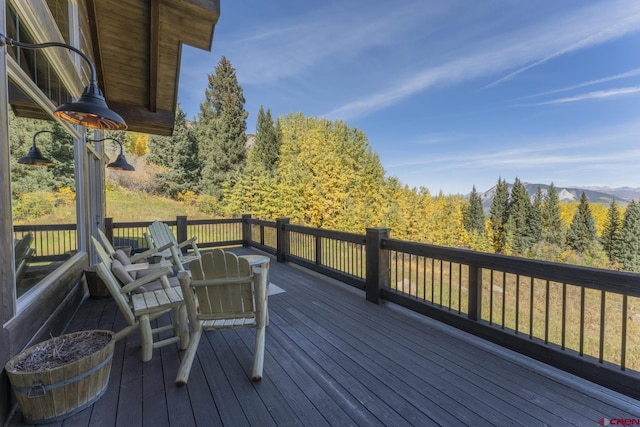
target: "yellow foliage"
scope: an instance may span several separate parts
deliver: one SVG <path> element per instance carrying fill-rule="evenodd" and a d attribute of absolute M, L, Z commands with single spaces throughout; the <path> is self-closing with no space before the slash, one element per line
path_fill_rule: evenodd
<path fill-rule="evenodd" d="M 75 192 L 69 187 L 61 187 L 56 193 L 55 197 L 58 205 L 70 205 L 75 203 Z"/>
<path fill-rule="evenodd" d="M 149 136 L 148 134 L 133 132 L 127 132 L 126 145 L 129 152 L 136 156 L 140 157 L 144 155 L 148 152 L 148 144 Z"/>
<path fill-rule="evenodd" d="M 608 206 L 600 203 L 589 203 L 589 209 L 594 219 L 597 233 L 598 236 L 601 236 L 607 221 Z M 580 203 L 576 201 L 574 202 L 560 202 L 561 216 L 563 223 L 567 228 L 571 225 L 574 216 Z M 618 207 L 619 209 L 621 219 L 624 214 L 625 208 Z"/>
<path fill-rule="evenodd" d="M 187 190 L 186 192 L 178 194 L 178 201 L 184 202 L 188 205 L 192 206 L 196 204 L 198 199 L 198 197 L 195 192 L 191 190 Z"/>

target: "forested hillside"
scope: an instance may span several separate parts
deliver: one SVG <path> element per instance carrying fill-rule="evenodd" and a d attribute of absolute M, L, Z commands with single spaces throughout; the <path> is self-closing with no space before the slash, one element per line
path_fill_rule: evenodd
<path fill-rule="evenodd" d="M 367 227 L 385 226 L 392 229 L 392 237 L 412 241 L 601 267 L 640 271 L 636 242 L 640 242 L 640 206 L 632 201 L 625 209 L 612 202 L 610 206 L 591 204 L 583 193 L 580 202 L 562 203 L 552 183 L 532 199 L 517 177 L 512 185 L 499 178 L 488 213 L 484 213 L 481 198 L 474 188 L 469 199 L 459 195 L 431 194 L 427 187 L 411 188 L 385 173 L 377 154 L 372 149 L 365 133 L 342 122 L 306 116 L 300 112 L 273 119 L 269 109 L 260 108 L 253 143 L 248 148 L 243 95 L 229 61 L 223 58 L 211 76 L 199 117 L 189 122 L 178 106 L 173 137 L 161 137 L 127 133 L 109 134 L 125 142 L 127 158 L 136 165 L 136 172 L 108 172 L 108 183 L 112 196 L 125 191 L 167 197 L 177 202 L 175 215 L 229 217 L 249 213 L 258 218 L 270 220 L 287 216 L 293 223 L 336 230 L 363 233 Z M 73 162 L 68 141 L 55 137 L 45 154 L 55 159 L 55 166 L 49 169 L 33 168 L 15 163 L 17 158 L 26 153 L 34 133 L 42 128 L 44 123 L 12 118 L 11 138 L 14 216 L 19 221 L 34 221 L 45 216 L 54 220 L 56 211 L 73 210 Z M 145 218 L 119 218 L 121 213 L 108 206 L 108 215 L 119 221 Z"/>

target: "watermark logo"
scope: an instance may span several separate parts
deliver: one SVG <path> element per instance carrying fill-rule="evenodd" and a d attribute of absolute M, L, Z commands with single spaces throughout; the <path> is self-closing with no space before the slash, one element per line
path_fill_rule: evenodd
<path fill-rule="evenodd" d="M 614 418 L 610 419 L 606 418 L 601 418 L 598 422 L 599 425 L 604 426 L 616 425 L 621 426 L 629 426 L 636 425 L 640 426 L 640 418 Z"/>

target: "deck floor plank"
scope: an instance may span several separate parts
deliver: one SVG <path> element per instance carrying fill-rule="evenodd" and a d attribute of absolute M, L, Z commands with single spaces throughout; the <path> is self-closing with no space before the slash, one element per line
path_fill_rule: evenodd
<path fill-rule="evenodd" d="M 311 309 L 315 311 L 313 317 L 314 321 L 324 318 L 327 323 L 327 339 L 331 339 L 330 333 L 347 340 L 351 337 L 360 342 L 354 348 L 355 352 L 368 352 L 366 361 L 377 360 L 386 371 L 393 372 L 391 378 L 396 377 L 412 385 L 425 380 L 439 387 L 436 391 L 452 395 L 456 402 L 461 402 L 475 413 L 477 417 L 486 417 L 491 424 L 507 416 L 529 425 L 537 422 L 539 417 L 546 422 L 562 422 L 562 420 L 551 417 L 548 411 L 530 404 L 530 402 L 502 388 L 502 384 L 483 383 L 483 378 L 475 373 L 484 370 L 481 360 L 490 356 L 477 352 L 473 354 L 474 360 L 473 364 L 460 365 L 453 363 L 452 359 L 458 357 L 455 352 L 446 358 L 412 341 L 403 342 L 390 333 L 385 339 L 375 341 L 375 347 L 368 346 L 376 334 L 381 334 L 383 325 L 376 327 L 358 328 L 356 322 L 343 325 L 330 323 L 341 313 L 338 309 L 322 302 L 316 302 Z M 474 382 L 470 381 L 471 377 L 485 390 L 479 394 Z M 494 395 L 501 401 L 510 401 L 507 405 L 496 405 Z M 412 371 L 394 361 L 403 360 L 405 366 L 413 367 Z M 457 343 L 449 343 L 449 348 L 458 348 Z M 456 372 L 466 372 L 463 377 L 454 373 Z M 514 405 L 518 399 L 520 404 Z M 452 386 L 458 390 L 451 390 Z"/>
<path fill-rule="evenodd" d="M 272 257 L 269 279 L 286 292 L 269 297 L 270 323 L 267 330 L 263 381 L 250 382 L 255 333 L 252 329 L 208 332 L 203 335 L 186 387 L 176 387 L 174 381 L 183 352 L 174 344 L 153 351 L 153 360 L 144 364 L 140 360 L 140 338 L 137 330 L 116 344 L 109 385 L 104 396 L 91 407 L 54 425 L 67 427 L 102 426 L 250 426 L 417 425 L 597 425 L 599 418 L 640 418 L 640 402 L 559 371 L 391 304 L 374 305 L 366 301 L 363 292 L 299 267 L 275 262 Z M 117 331 L 126 325 L 111 298 L 86 300 L 68 327 L 68 332 L 97 328 Z M 9 425 L 13 427 L 26 425 L 19 413 Z M 253 253 L 250 249 L 233 249 L 239 253 Z M 156 321 L 164 325 L 169 319 L 161 318 Z"/>

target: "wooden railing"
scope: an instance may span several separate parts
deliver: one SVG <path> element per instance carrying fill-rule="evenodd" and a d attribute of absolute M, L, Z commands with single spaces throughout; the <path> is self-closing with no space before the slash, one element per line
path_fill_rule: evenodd
<path fill-rule="evenodd" d="M 255 219 L 246 214 L 241 219 L 189 220 L 184 216 L 165 222 L 171 226 L 179 241 L 195 235 L 200 247 L 244 245 L 254 247 L 274 255 L 279 262 L 292 262 L 365 290 L 367 300 L 376 303 L 386 300 L 423 314 L 636 398 L 640 396 L 640 274 L 603 270 L 403 241 L 390 238 L 390 229 L 369 228 L 366 235 L 340 232 L 289 224 L 285 217 L 274 222 Z M 132 246 L 134 252 L 147 248 L 143 234 L 149 222 L 115 223 L 107 219 L 105 232 L 116 245 Z M 15 232 L 36 231 L 31 227 L 19 230 Z M 46 230 L 54 232 L 56 226 L 47 226 Z"/>
<path fill-rule="evenodd" d="M 33 239 L 31 246 L 35 251 L 32 259 L 45 262 L 50 261 L 59 261 L 67 259 L 77 251 L 77 241 L 76 224 L 57 224 L 53 225 L 18 225 L 14 226 L 14 239 L 22 239 L 27 233 L 32 233 Z"/>

